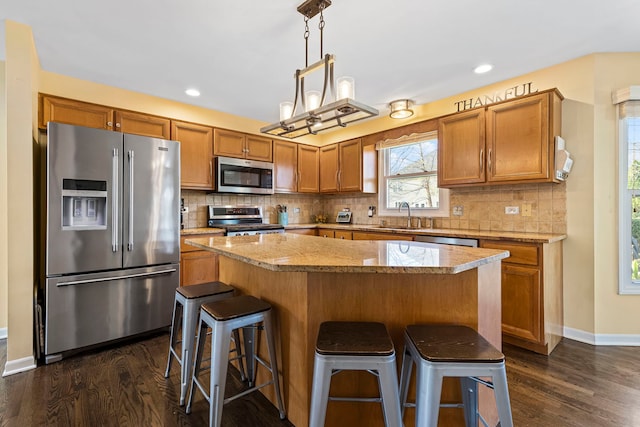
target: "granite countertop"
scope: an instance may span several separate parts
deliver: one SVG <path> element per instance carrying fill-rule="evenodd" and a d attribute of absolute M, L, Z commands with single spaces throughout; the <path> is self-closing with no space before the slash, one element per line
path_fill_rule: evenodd
<path fill-rule="evenodd" d="M 406 241 L 384 241 L 325 239 L 310 236 L 284 233 L 247 236 L 188 238 L 185 243 L 273 271 L 367 273 L 451 274 L 455 274 L 509 257 L 509 251 L 473 248 Z"/>
<path fill-rule="evenodd" d="M 538 243 L 551 243 L 563 240 L 567 238 L 567 234 L 537 233 L 498 231 L 489 231 L 462 229 L 456 229 L 404 228 L 384 227 L 376 225 L 338 224 L 333 223 L 327 224 L 317 224 L 291 224 L 285 227 L 285 229 L 320 228 L 369 232 L 389 233 L 413 235 L 422 235 L 456 237 L 480 239 L 503 240 Z"/>

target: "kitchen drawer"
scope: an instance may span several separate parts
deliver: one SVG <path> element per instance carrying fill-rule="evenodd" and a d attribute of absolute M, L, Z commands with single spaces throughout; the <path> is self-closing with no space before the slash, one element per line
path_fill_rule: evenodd
<path fill-rule="evenodd" d="M 540 253 L 539 245 L 522 243 L 509 242 L 493 241 L 482 240 L 480 245 L 482 248 L 486 248 L 504 250 L 508 250 L 510 253 L 510 257 L 505 259 L 503 262 L 514 264 L 537 266 L 539 265 Z"/>
<path fill-rule="evenodd" d="M 339 239 L 352 240 L 352 233 L 351 231 L 337 230 L 334 233 L 334 238 Z"/>

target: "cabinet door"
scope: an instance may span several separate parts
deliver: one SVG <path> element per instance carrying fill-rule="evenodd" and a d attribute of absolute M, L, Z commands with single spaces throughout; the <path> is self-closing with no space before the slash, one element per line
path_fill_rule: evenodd
<path fill-rule="evenodd" d="M 186 286 L 210 282 L 218 280 L 218 255 L 208 251 L 194 251 L 181 254 L 181 286 Z"/>
<path fill-rule="evenodd" d="M 276 140 L 274 144 L 274 186 L 274 191 L 280 193 L 287 193 L 297 191 L 297 181 L 296 172 L 298 161 L 298 149 L 296 143 Z"/>
<path fill-rule="evenodd" d="M 438 187 L 446 187 L 452 185 L 464 185 L 485 182 L 485 117 L 484 108 L 452 115 L 439 120 L 438 137 L 439 142 L 438 151 Z"/>
<path fill-rule="evenodd" d="M 171 121 L 171 139 L 176 140 L 180 142 L 181 155 L 181 188 L 200 189 L 214 189 L 213 172 L 213 159 L 212 155 L 213 145 L 213 129 L 210 127 L 189 123 L 176 121 Z"/>
<path fill-rule="evenodd" d="M 319 157 L 319 180 L 320 192 L 337 192 L 339 188 L 338 185 L 338 144 L 331 144 L 320 148 Z"/>
<path fill-rule="evenodd" d="M 115 111 L 115 129 L 122 132 L 146 136 L 164 139 L 170 139 L 170 119 L 162 117 L 127 111 Z"/>
<path fill-rule="evenodd" d="M 272 146 L 272 140 L 267 138 L 256 136 L 250 135 L 246 135 L 245 142 L 245 153 L 247 159 L 271 162 L 273 161 Z"/>
<path fill-rule="evenodd" d="M 214 156 L 222 156 L 238 158 L 245 158 L 245 134 L 216 128 L 214 131 Z"/>
<path fill-rule="evenodd" d="M 491 182 L 510 181 L 543 180 L 549 178 L 552 171 L 549 166 L 550 158 L 550 151 L 553 147 L 549 129 L 549 93 L 542 94 L 488 107 L 486 120 L 487 142 L 487 181 Z"/>
<path fill-rule="evenodd" d="M 317 230 L 314 228 L 309 228 L 307 229 L 290 229 L 286 230 L 286 233 L 289 233 L 303 235 L 317 236 Z"/>
<path fill-rule="evenodd" d="M 512 265 L 504 263 L 502 267 L 502 330 L 504 334 L 529 341 L 544 344 L 542 309 L 542 298 L 540 270 L 536 268 Z"/>
<path fill-rule="evenodd" d="M 298 185 L 298 192 L 305 193 L 319 193 L 319 148 L 312 146 L 302 144 L 298 144 L 297 149 L 298 165 L 297 163 Z"/>
<path fill-rule="evenodd" d="M 88 103 L 45 95 L 41 95 L 39 127 L 46 128 L 49 121 L 67 124 L 83 126 L 101 129 L 113 130 L 114 110 L 109 107 Z"/>
<path fill-rule="evenodd" d="M 362 149 L 361 138 L 356 139 L 339 143 L 339 190 L 342 192 L 354 191 L 355 192 L 362 191 Z"/>

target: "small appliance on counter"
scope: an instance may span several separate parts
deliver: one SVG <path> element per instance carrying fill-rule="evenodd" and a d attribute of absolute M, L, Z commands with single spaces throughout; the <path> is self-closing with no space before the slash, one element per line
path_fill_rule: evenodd
<path fill-rule="evenodd" d="M 351 223 L 352 213 L 350 210 L 346 209 L 342 210 L 343 211 L 338 212 L 336 219 L 336 223 Z"/>

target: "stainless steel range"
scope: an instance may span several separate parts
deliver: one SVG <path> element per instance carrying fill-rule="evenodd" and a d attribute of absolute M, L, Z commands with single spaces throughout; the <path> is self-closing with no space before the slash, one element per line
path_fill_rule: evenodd
<path fill-rule="evenodd" d="M 264 224 L 260 206 L 216 206 L 208 205 L 208 227 L 219 228 L 225 229 L 225 236 L 250 235 L 276 233 L 284 233 L 284 226 L 277 224 Z"/>

